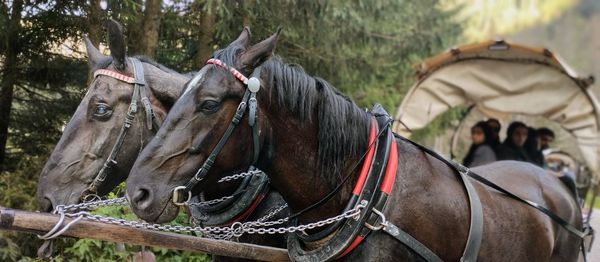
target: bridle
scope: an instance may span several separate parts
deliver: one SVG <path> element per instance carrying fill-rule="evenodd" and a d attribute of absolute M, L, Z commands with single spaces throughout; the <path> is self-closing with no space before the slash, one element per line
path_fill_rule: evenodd
<path fill-rule="evenodd" d="M 260 88 L 261 84 L 259 79 L 260 75 L 260 67 L 256 68 L 249 79 L 236 69 L 227 65 L 219 59 L 212 58 L 208 60 L 206 64 L 210 64 L 227 69 L 239 80 L 247 87 L 241 101 L 238 106 L 236 111 L 228 127 L 217 144 L 213 149 L 208 157 L 190 180 L 183 186 L 178 186 L 173 189 L 172 201 L 176 205 L 181 206 L 188 202 L 192 196 L 192 190 L 199 182 L 203 180 L 214 163 L 216 158 L 223 148 L 231 135 L 240 122 L 248 108 L 248 123 L 252 130 L 254 155 L 252 165 L 256 164 L 260 153 L 259 132 L 257 122 L 257 104 L 256 95 Z M 198 82 L 198 79 L 192 79 L 190 83 Z M 197 151 L 199 145 L 193 147 L 193 151 Z M 202 77 L 202 74 L 198 74 L 194 78 Z M 187 197 L 183 199 L 184 194 L 187 193 Z"/>
<path fill-rule="evenodd" d="M 94 178 L 82 195 L 84 201 L 88 195 L 96 195 L 99 188 L 106 179 L 109 173 L 117 164 L 116 159 L 125 140 L 125 138 L 132 124 L 138 109 L 138 101 L 139 99 L 145 111 L 146 119 L 146 123 L 148 130 L 158 130 L 160 124 L 153 111 L 148 95 L 150 91 L 145 80 L 144 75 L 143 66 L 140 60 L 136 58 L 129 58 L 134 67 L 134 76 L 131 77 L 109 69 L 99 69 L 94 72 L 94 79 L 101 75 L 110 77 L 134 85 L 133 93 L 130 104 L 127 111 L 126 117 L 117 139 L 108 157 L 104 163 L 101 169 Z"/>

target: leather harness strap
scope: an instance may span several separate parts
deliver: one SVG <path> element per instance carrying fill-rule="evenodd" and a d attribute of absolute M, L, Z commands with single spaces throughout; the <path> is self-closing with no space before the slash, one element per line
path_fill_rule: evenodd
<path fill-rule="evenodd" d="M 384 208 L 394 183 L 397 170 L 398 160 L 397 144 L 389 127 L 391 119 L 380 106 L 376 106 L 372 111 L 381 130 L 377 144 L 366 153 L 364 162 L 351 198 L 345 210 L 352 208 L 359 204 L 365 206 L 357 218 L 347 220 L 334 231 L 326 228 L 325 232 L 332 232 L 330 238 L 326 243 L 322 243 L 320 248 L 305 250 L 302 242 L 319 241 L 314 238 L 295 234 L 288 236 L 288 250 L 292 259 L 296 261 L 322 261 L 342 258 L 359 245 L 368 235 L 372 231 L 382 230 L 398 240 L 427 261 L 442 261 L 438 256 L 407 233 L 385 220 L 385 216 L 381 212 Z M 372 125 L 369 143 L 373 141 L 377 129 Z M 322 232 L 313 235 L 324 237 Z M 382 226 L 372 226 L 379 224 Z"/>
<path fill-rule="evenodd" d="M 232 194 L 233 198 L 217 204 L 208 206 L 196 205 L 188 205 L 190 214 L 201 226 L 227 226 L 246 219 L 263 200 L 269 189 L 269 181 L 267 175 L 262 173 L 255 173 L 240 185 L 236 192 Z"/>
<path fill-rule="evenodd" d="M 485 185 L 501 192 L 512 198 L 528 205 L 540 211 L 545 214 L 562 227 L 571 233 L 581 238 L 587 235 L 587 229 L 580 231 L 563 219 L 546 208 L 532 201 L 524 199 L 505 189 L 501 187 L 489 180 L 473 172 L 467 168 L 459 164 L 452 161 L 447 160 L 434 151 L 430 150 L 430 149 L 408 139 L 397 135 L 397 137 L 412 144 L 432 156 L 438 159 L 453 168 L 457 170 L 462 174 L 467 175 Z"/>
<path fill-rule="evenodd" d="M 137 112 L 137 101 L 140 99 L 145 110 L 148 129 L 152 129 L 157 130 L 160 124 L 157 121 L 148 98 L 148 87 L 146 83 L 142 64 L 140 60 L 135 58 L 130 58 L 131 63 L 133 64 L 134 72 L 134 76 L 133 78 L 111 70 L 105 69 L 99 69 L 94 72 L 94 77 L 97 77 L 101 75 L 108 76 L 127 83 L 134 84 L 133 94 L 131 100 L 125 119 L 124 123 L 121 129 L 117 140 L 103 166 L 88 187 L 82 196 L 84 199 L 87 194 L 96 194 L 98 189 L 105 180 L 108 175 L 110 170 L 117 164 L 116 159 L 119 152 L 123 144 L 129 129 L 133 123 L 133 121 Z"/>
<path fill-rule="evenodd" d="M 377 153 L 374 157 L 370 152 L 367 152 L 364 165 L 346 210 L 355 206 L 359 198 L 361 203 L 365 203 L 363 194 L 376 191 L 370 201 L 372 205 L 365 205 L 365 212 L 360 218 L 356 219 L 348 219 L 334 234 L 322 247 L 307 251 L 300 242 L 300 238 L 305 241 L 312 238 L 295 235 L 288 236 L 288 248 L 291 258 L 297 261 L 330 260 L 342 258 L 360 244 L 368 235 L 372 231 L 382 230 L 403 244 L 426 261 L 443 261 L 436 254 L 409 234 L 385 219 L 383 211 L 394 183 L 398 161 L 397 144 L 389 127 L 391 120 L 389 116 L 380 106 L 376 106 L 371 112 L 377 119 L 381 128 L 387 129 L 383 136 L 394 143 L 382 143 L 381 137 L 377 147 Z M 461 261 L 476 261 L 482 239 L 483 219 L 483 214 L 480 201 L 474 188 L 463 172 L 458 172 L 465 185 L 471 208 L 471 221 L 468 240 Z M 369 165 L 371 158 L 380 162 L 386 162 L 385 175 L 380 172 L 376 183 L 370 182 L 372 177 L 364 178 L 364 171 Z M 389 150 L 382 155 L 380 149 L 385 148 Z M 377 167 L 372 167 L 368 176 L 378 172 L 371 171 Z M 373 185 L 379 186 L 379 190 L 373 190 Z M 316 233 L 322 237 L 323 239 L 323 234 Z M 330 228 L 325 232 L 331 232 Z M 359 223 L 352 223 L 356 220 Z M 349 233 L 351 231 L 356 233 Z"/>

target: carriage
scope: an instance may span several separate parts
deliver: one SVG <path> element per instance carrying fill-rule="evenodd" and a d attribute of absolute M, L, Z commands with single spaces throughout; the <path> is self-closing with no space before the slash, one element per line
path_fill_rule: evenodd
<path fill-rule="evenodd" d="M 416 81 L 410 89 L 397 110 L 394 131 L 405 136 L 409 136 L 416 131 L 425 127 L 442 114 L 457 107 L 463 108 L 458 121 L 454 121 L 450 130 L 429 142 L 437 150 L 458 161 L 462 149 L 467 148 L 466 136 L 470 126 L 477 120 L 483 118 L 495 118 L 505 123 L 512 120 L 527 120 L 539 125 L 546 125 L 555 129 L 560 149 L 550 149 L 545 152 L 545 158 L 551 168 L 560 162 L 570 168 L 575 177 L 578 194 L 585 199 L 590 195 L 595 199 L 597 191 L 588 195 L 589 188 L 598 186 L 600 147 L 600 105 L 592 89 L 594 77 L 581 77 L 555 54 L 548 49 L 532 47 L 500 40 L 493 40 L 475 44 L 459 46 L 425 60 L 416 66 Z M 593 207 L 591 203 L 585 219 L 589 220 Z"/>
<path fill-rule="evenodd" d="M 547 49 L 530 47 L 498 40 L 456 47 L 434 57 L 427 59 L 416 67 L 417 81 L 410 89 L 397 110 L 394 131 L 407 137 L 416 130 L 423 128 L 438 116 L 455 107 L 466 107 L 465 111 L 450 133 L 449 143 L 434 142 L 435 149 L 448 155 L 453 159 L 457 159 L 457 149 L 465 146 L 465 141 L 461 139 L 475 119 L 483 117 L 495 118 L 505 121 L 515 119 L 530 119 L 537 116 L 538 123 L 547 124 L 561 128 L 565 148 L 560 148 L 564 153 L 579 158 L 575 162 L 580 163 L 592 173 L 593 181 L 597 181 L 600 152 L 600 105 L 592 90 L 594 77 L 580 77 L 556 55 Z M 567 143 L 574 145 L 570 147 Z"/>

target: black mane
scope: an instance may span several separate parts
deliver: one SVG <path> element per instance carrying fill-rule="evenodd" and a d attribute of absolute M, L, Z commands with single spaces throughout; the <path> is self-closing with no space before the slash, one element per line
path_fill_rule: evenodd
<path fill-rule="evenodd" d="M 309 122 L 318 121 L 318 156 L 320 173 L 328 182 L 334 184 L 338 183 L 347 162 L 348 158 L 361 156 L 366 150 L 369 131 L 370 116 L 364 111 L 360 109 L 351 99 L 341 93 L 324 79 L 308 75 L 301 66 L 290 64 L 284 64 L 279 57 L 273 56 L 262 65 L 262 75 L 268 75 L 268 85 L 271 89 L 269 97 L 276 97 L 279 104 L 286 108 L 300 120 Z M 234 65 L 237 57 L 245 48 L 238 46 L 230 46 L 222 50 L 217 51 L 213 56 L 229 65 Z"/>

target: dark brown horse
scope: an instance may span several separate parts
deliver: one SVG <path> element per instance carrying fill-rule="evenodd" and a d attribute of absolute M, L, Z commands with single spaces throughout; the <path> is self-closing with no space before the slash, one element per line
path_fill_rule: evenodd
<path fill-rule="evenodd" d="M 50 211 L 57 205 L 62 205 L 79 203 L 84 193 L 103 166 L 117 140 L 127 114 L 134 91 L 133 84 L 107 75 L 99 75 L 91 80 L 87 92 L 65 129 L 62 136 L 41 173 L 38 184 L 37 198 L 40 209 L 44 211 Z M 134 161 L 141 150 L 155 134 L 155 127 L 151 131 L 147 125 L 145 112 L 138 98 L 138 110 L 117 155 L 116 164 L 111 169 L 106 179 L 99 185 L 96 194 L 103 195 L 110 191 L 126 178 Z M 141 58 L 145 79 L 150 91 L 147 95 L 156 119 L 161 123 L 179 95 L 189 78 L 147 59 Z M 125 44 L 120 25 L 112 21 L 108 23 L 111 56 L 105 56 L 93 46 L 89 39 L 85 38 L 88 60 L 93 72 L 104 69 L 126 76 L 134 76 L 132 60 L 126 57 Z"/>
<path fill-rule="evenodd" d="M 42 172 L 38 185 L 38 203 L 41 210 L 50 211 L 57 205 L 66 205 L 79 203 L 85 195 L 88 188 L 104 164 L 118 138 L 120 130 L 123 125 L 132 98 L 133 84 L 104 75 L 98 75 L 90 84 L 87 93 L 67 126 L 60 140 Z M 99 184 L 97 194 L 101 196 L 107 193 L 127 178 L 132 165 L 141 150 L 156 133 L 157 129 L 149 130 L 141 101 L 137 101 L 139 109 L 121 147 L 116 158 L 117 164 L 112 168 L 103 182 Z M 158 121 L 161 123 L 190 78 L 149 60 L 141 58 L 145 79 L 150 90 L 149 97 Z M 93 72 L 100 69 L 107 69 L 125 75 L 134 76 L 132 64 L 122 62 L 130 60 L 126 57 L 124 37 L 119 24 L 113 20 L 108 22 L 111 57 L 103 56 L 86 37 L 85 41 L 88 57 Z M 257 219 L 264 216 L 284 203 L 279 194 L 270 189 L 247 219 Z M 240 241 L 282 247 L 285 241 L 282 236 L 244 236 Z M 206 190 L 205 194 L 216 198 L 231 194 L 239 183 L 225 183 Z M 274 220 L 287 214 L 286 210 L 272 217 Z M 239 40 L 243 42 L 248 41 L 249 33 Z M 119 60 L 125 66 L 118 69 Z"/>
<path fill-rule="evenodd" d="M 299 67 L 285 64 L 272 55 L 278 37 L 278 33 L 251 47 L 232 45 L 215 53 L 214 57 L 235 68 L 245 75 L 259 75 L 262 85 L 257 94 L 259 137 L 261 151 L 258 166 L 268 174 L 274 187 L 281 193 L 293 212 L 298 212 L 322 199 L 336 187 L 347 174 L 353 175 L 337 194 L 324 204 L 301 214 L 298 221 L 302 224 L 320 220 L 340 214 L 351 197 L 354 183 L 358 178 L 358 172 L 352 173 L 353 167 L 367 149 L 371 115 L 358 107 L 324 80 L 309 76 Z M 133 167 L 127 182 L 127 190 L 134 213 L 148 221 L 168 221 L 174 218 L 178 208 L 171 201 L 174 188 L 188 183 L 222 137 L 246 93 L 246 86 L 226 68 L 212 64 L 202 68 L 203 78 L 177 101 L 158 134 L 143 151 Z M 445 261 L 458 261 L 465 246 L 469 230 L 470 210 L 466 192 L 455 171 L 441 161 L 402 139 L 397 139 L 398 157 L 396 180 L 387 205 L 383 212 L 388 220 L 407 232 L 428 247 Z M 541 212 L 514 200 L 477 182 L 472 182 L 482 202 L 484 215 L 483 240 L 478 258 L 482 261 L 577 261 L 580 239 L 562 228 Z M 472 169 L 477 173 L 520 196 L 541 204 L 580 229 L 581 217 L 578 206 L 562 184 L 543 170 L 527 163 L 504 161 Z M 237 128 L 232 132 L 210 170 L 193 190 L 214 186 L 215 181 L 225 172 L 242 168 L 252 161 L 253 133 L 246 123 L 249 114 L 245 114 Z M 367 239 L 343 259 L 354 261 L 407 261 L 421 259 L 389 235 L 378 231 L 370 234 Z"/>

